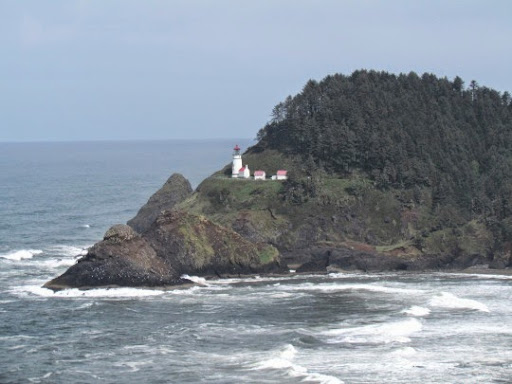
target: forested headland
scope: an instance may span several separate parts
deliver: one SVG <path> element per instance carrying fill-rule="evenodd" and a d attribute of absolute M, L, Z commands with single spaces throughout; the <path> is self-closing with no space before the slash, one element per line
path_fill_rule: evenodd
<path fill-rule="evenodd" d="M 410 191 L 416 204 L 428 204 L 433 215 L 442 216 L 437 225 L 444 227 L 456 227 L 470 220 L 479 220 L 492 232 L 496 240 L 495 247 L 502 248 L 512 237 L 512 110 L 511 97 L 508 92 L 501 93 L 472 81 L 467 86 L 459 76 L 451 80 L 426 73 L 422 75 L 414 73 L 396 75 L 384 72 L 359 70 L 348 76 L 337 74 L 329 76 L 318 82 L 310 79 L 299 94 L 288 98 L 273 108 L 271 120 L 258 134 L 259 143 L 249 151 L 256 153 L 270 148 L 302 159 L 303 171 L 310 176 L 321 173 L 331 176 L 350 177 L 355 174 L 364 175 L 380 190 Z"/>
<path fill-rule="evenodd" d="M 288 170 L 289 180 L 279 181 L 231 178 L 231 163 L 203 181 L 194 192 L 183 176 L 174 174 L 127 225 L 117 225 L 108 230 L 103 240 L 94 245 L 82 259 L 65 273 L 46 284 L 52 289 L 117 285 L 126 286 L 151 286 L 183 284 L 182 274 L 216 277 L 258 273 L 287 273 L 289 267 L 299 272 L 421 270 L 503 269 L 512 267 L 512 107 L 510 94 L 496 91 L 472 81 L 466 86 L 461 78 L 439 78 L 431 74 L 399 74 L 360 70 L 348 76 L 336 74 L 317 82 L 310 80 L 298 95 L 288 98 L 273 109 L 271 119 L 258 133 L 258 143 L 243 153 L 244 165 L 249 164 L 252 170 L 261 169 L 273 175 L 279 168 Z"/>

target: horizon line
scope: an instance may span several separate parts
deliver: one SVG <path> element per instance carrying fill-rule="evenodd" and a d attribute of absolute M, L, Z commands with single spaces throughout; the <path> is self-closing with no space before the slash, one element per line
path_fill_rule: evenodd
<path fill-rule="evenodd" d="M 52 140 L 0 140 L 0 144 L 34 144 L 67 143 L 102 143 L 123 142 L 127 143 L 134 142 L 154 142 L 177 141 L 212 141 L 243 140 L 249 140 L 256 141 L 256 138 L 240 137 L 224 137 L 222 138 L 172 138 L 138 139 L 74 139 Z"/>

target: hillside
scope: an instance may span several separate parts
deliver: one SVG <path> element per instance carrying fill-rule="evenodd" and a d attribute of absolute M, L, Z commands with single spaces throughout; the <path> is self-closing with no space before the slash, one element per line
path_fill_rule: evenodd
<path fill-rule="evenodd" d="M 414 73 L 397 75 L 371 71 L 357 71 L 349 76 L 339 75 L 329 76 L 319 82 L 309 81 L 300 94 L 288 98 L 274 108 L 271 121 L 258 133 L 259 142 L 244 154 L 244 164 L 273 173 L 279 168 L 290 169 L 290 180 L 282 184 L 270 182 L 266 184 L 225 179 L 230 173 L 229 166 L 200 185 L 196 194 L 183 205 L 194 212 L 203 214 L 251 239 L 272 242 L 293 262 L 295 255 L 318 245 L 333 244 L 337 247 L 353 242 L 363 245 L 361 249 L 411 257 L 422 255 L 472 255 L 498 265 L 508 265 L 512 227 L 512 111 L 510 96 L 471 82 L 467 88 L 458 76 L 452 81 L 426 74 L 420 77 Z"/>
<path fill-rule="evenodd" d="M 289 171 L 287 181 L 231 178 L 231 163 L 203 181 L 193 193 L 188 181 L 182 175 L 173 175 L 127 225 L 115 226 L 69 270 L 46 285 L 51 288 L 107 286 L 161 286 L 183 284 L 182 274 L 195 274 L 209 277 L 264 273 L 286 273 L 289 267 L 301 272 L 348 270 L 364 271 L 462 269 L 473 267 L 507 268 L 512 266 L 512 108 L 510 96 L 473 83 L 466 89 L 458 76 L 452 81 L 425 74 L 420 77 L 413 73 L 397 76 L 382 72 L 355 71 L 351 76 L 333 75 L 319 82 L 309 81 L 300 94 L 288 98 L 274 108 L 272 120 L 258 133 L 259 142 L 243 154 L 243 165 L 248 164 L 252 170 L 263 169 L 270 175 L 283 168 Z"/>

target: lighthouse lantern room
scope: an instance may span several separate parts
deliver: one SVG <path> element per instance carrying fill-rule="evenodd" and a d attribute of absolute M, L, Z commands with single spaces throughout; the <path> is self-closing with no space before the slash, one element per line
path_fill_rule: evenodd
<path fill-rule="evenodd" d="M 240 169 L 243 167 L 242 162 L 241 154 L 240 153 L 241 148 L 237 145 L 234 148 L 233 156 L 232 169 L 232 177 L 234 178 L 238 178 Z"/>

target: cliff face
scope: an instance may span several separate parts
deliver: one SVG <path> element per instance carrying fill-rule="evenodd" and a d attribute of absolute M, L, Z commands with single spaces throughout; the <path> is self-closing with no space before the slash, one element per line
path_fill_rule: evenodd
<path fill-rule="evenodd" d="M 431 193 L 428 188 L 408 191 L 390 189 L 381 191 L 373 181 L 360 174 L 345 178 L 321 173 L 308 177 L 297 176 L 285 182 L 269 181 L 240 180 L 227 178 L 221 172 L 203 181 L 195 193 L 176 206 L 192 213 L 202 215 L 238 233 L 249 240 L 272 244 L 280 251 L 282 259 L 292 267 L 304 271 L 323 271 L 334 269 L 372 271 L 389 270 L 461 269 L 477 265 L 510 266 L 510 255 L 493 253 L 494 239 L 483 220 L 459 221 L 446 228 L 446 223 L 450 218 L 450 211 L 431 212 Z M 245 156 L 247 162 L 259 168 L 261 164 L 270 162 L 275 153 L 267 150 L 257 153 L 250 153 Z M 300 169 L 300 163 L 296 163 L 295 169 Z"/>
<path fill-rule="evenodd" d="M 129 223 L 132 226 L 119 224 L 112 227 L 105 233 L 104 239 L 89 249 L 88 253 L 62 275 L 45 284 L 45 287 L 57 290 L 67 288 L 88 288 L 102 286 L 145 286 L 150 287 L 176 285 L 190 282 L 181 278 L 182 273 L 205 276 L 237 276 L 243 274 L 264 273 L 268 272 L 287 273 L 287 267 L 280 262 L 279 253 L 276 248 L 268 244 L 249 240 L 232 230 L 215 223 L 201 215 L 196 215 L 180 210 L 168 210 L 190 195 L 190 183 L 181 175 L 173 174 L 164 186 L 151 197 L 148 202 Z"/>

